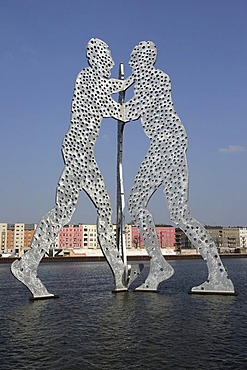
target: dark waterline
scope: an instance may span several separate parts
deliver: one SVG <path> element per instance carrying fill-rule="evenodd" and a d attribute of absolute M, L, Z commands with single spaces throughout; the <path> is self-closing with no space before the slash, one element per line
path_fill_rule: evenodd
<path fill-rule="evenodd" d="M 247 282 L 246 277 L 247 259 L 234 258 L 224 260 L 239 296 L 200 296 L 187 294 L 188 290 L 206 279 L 206 269 L 203 260 L 174 260 L 170 261 L 175 270 L 175 275 L 169 280 L 161 284 L 160 294 L 135 292 L 112 294 L 113 280 L 108 266 L 105 262 L 89 263 L 74 262 L 58 263 L 42 263 L 39 269 L 39 275 L 51 292 L 59 295 L 60 299 L 30 302 L 28 290 L 14 279 L 9 271 L 10 265 L 0 264 L 0 309 L 1 314 L 0 329 L 0 370 L 15 369 L 50 369 L 54 370 L 129 369 L 155 370 L 160 369 L 193 369 L 197 370 L 220 369 L 247 369 Z M 145 264 L 144 275 L 149 265 Z"/>

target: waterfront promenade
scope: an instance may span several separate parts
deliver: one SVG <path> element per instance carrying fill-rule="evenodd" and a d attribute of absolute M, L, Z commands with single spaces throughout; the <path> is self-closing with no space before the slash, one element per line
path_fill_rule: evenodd
<path fill-rule="evenodd" d="M 104 256 L 100 253 L 96 253 L 92 254 L 93 253 L 81 256 L 64 256 L 48 257 L 44 257 L 41 262 L 80 262 L 89 262 L 106 261 Z M 198 254 L 167 254 L 163 256 L 168 260 L 180 260 L 199 259 L 203 258 Z M 133 254 L 128 254 L 128 261 L 149 261 L 149 256 L 145 253 L 137 253 Z M 226 253 L 224 254 L 220 254 L 220 257 L 224 259 L 227 258 L 247 258 L 247 253 Z M 7 257 L 5 258 L 0 258 L 0 263 L 11 263 L 19 257 Z"/>

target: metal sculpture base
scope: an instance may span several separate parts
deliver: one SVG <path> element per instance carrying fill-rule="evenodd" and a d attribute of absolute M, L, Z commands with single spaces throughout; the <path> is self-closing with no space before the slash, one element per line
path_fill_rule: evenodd
<path fill-rule="evenodd" d="M 112 293 L 123 293 L 121 292 L 125 293 L 123 292 L 128 292 L 128 288 L 124 288 L 120 289 L 116 289 L 112 290 Z"/>
<path fill-rule="evenodd" d="M 144 267 L 144 264 L 140 263 L 142 264 L 134 265 L 128 265 L 127 268 L 127 276 L 126 276 L 124 284 L 126 284 L 126 288 L 117 288 L 113 290 L 113 293 L 117 293 L 124 292 L 128 291 L 128 289 L 133 282 L 140 274 Z"/>
<path fill-rule="evenodd" d="M 55 299 L 59 298 L 59 295 L 55 295 L 51 294 L 50 295 L 44 296 L 33 296 L 28 299 L 31 301 L 41 300 L 50 299 Z"/>
<path fill-rule="evenodd" d="M 234 287 L 229 277 L 228 279 L 225 271 L 225 277 L 223 271 L 223 280 L 221 275 L 216 282 L 208 280 L 203 283 L 200 285 L 192 288 L 191 290 L 191 294 L 215 294 L 234 295 L 235 293 Z"/>
<path fill-rule="evenodd" d="M 237 296 L 238 294 L 237 292 L 233 291 L 232 292 L 230 291 L 210 290 L 206 291 L 202 290 L 192 290 L 188 292 L 188 294 L 201 295 L 222 295 L 233 296 Z"/>

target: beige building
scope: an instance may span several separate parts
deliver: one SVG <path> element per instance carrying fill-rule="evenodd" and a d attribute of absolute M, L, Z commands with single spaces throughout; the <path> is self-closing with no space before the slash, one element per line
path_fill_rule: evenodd
<path fill-rule="evenodd" d="M 3 237 L 1 238 L 4 234 L 6 235 L 5 246 L 5 253 L 9 253 L 14 254 L 18 256 L 22 256 L 24 252 L 30 248 L 31 243 L 36 225 L 34 224 L 14 223 L 16 224 L 0 224 L 0 238 L 1 239 L 3 244 Z M 7 230 L 5 231 L 1 233 L 1 230 Z"/>
<path fill-rule="evenodd" d="M 230 253 L 235 252 L 237 248 L 238 250 L 240 247 L 240 228 L 238 227 L 232 227 L 210 226 L 206 226 L 206 228 L 209 232 L 215 242 L 218 249 L 220 253 Z"/>
<path fill-rule="evenodd" d="M 22 256 L 24 248 L 24 228 L 25 224 L 23 223 L 16 223 L 14 224 L 8 224 L 7 227 L 7 248 L 8 252 L 13 253 L 14 253 L 19 256 Z"/>
<path fill-rule="evenodd" d="M 226 252 L 228 251 L 231 252 L 235 252 L 235 249 L 239 249 L 240 247 L 240 242 L 239 227 L 223 227 L 223 247 Z"/>

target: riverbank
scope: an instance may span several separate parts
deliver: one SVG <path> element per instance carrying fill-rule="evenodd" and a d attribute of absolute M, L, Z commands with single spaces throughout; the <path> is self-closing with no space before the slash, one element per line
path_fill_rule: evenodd
<path fill-rule="evenodd" d="M 41 263 L 46 262 L 92 262 L 105 261 L 105 257 L 103 256 L 96 255 L 94 256 L 88 256 L 66 257 L 59 257 L 61 256 L 53 257 L 44 257 L 41 262 Z M 198 254 L 178 255 L 173 254 L 171 255 L 165 255 L 164 257 L 168 260 L 175 260 L 196 259 L 201 259 L 202 257 Z M 128 256 L 128 261 L 147 261 L 149 260 L 149 256 L 145 255 L 131 255 L 133 256 Z M 221 254 L 220 257 L 224 259 L 225 258 L 247 258 L 247 254 L 229 253 L 231 254 Z M 5 258 L 0 258 L 0 263 L 10 263 L 19 258 L 7 257 Z"/>

